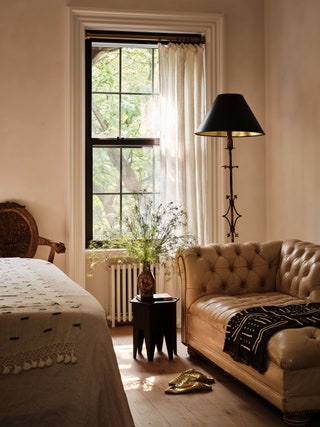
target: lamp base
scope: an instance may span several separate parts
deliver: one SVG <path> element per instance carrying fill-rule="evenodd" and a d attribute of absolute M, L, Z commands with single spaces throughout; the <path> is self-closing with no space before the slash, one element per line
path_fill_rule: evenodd
<path fill-rule="evenodd" d="M 231 237 L 231 242 L 234 242 L 234 238 L 239 236 L 238 235 L 235 230 L 236 224 L 238 220 L 242 215 L 238 212 L 235 206 L 235 201 L 237 198 L 237 196 L 233 194 L 233 168 L 238 168 L 238 166 L 234 166 L 232 162 L 232 150 L 234 149 L 232 137 L 232 133 L 228 131 L 227 144 L 226 150 L 228 150 L 229 164 L 222 166 L 226 169 L 229 169 L 229 189 L 230 193 L 225 197 L 229 202 L 229 204 L 226 212 L 223 216 L 227 221 L 229 225 L 229 231 L 226 237 Z"/>

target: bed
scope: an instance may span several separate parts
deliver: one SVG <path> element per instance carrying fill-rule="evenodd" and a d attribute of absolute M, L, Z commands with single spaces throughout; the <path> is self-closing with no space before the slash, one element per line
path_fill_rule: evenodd
<path fill-rule="evenodd" d="M 0 258 L 0 426 L 5 427 L 23 426 L 34 427 L 76 427 L 84 426 L 88 427 L 117 426 L 125 427 L 134 425 L 122 383 L 111 339 L 103 310 L 95 298 L 73 281 L 52 263 L 40 259 L 22 258 Z"/>

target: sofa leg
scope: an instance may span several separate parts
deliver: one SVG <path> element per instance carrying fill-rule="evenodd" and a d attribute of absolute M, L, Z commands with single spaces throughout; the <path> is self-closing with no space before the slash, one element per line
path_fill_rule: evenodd
<path fill-rule="evenodd" d="M 308 426 L 310 416 L 307 414 L 296 414 L 284 413 L 283 416 L 283 420 L 286 425 L 291 426 L 296 426 L 303 427 Z"/>
<path fill-rule="evenodd" d="M 188 355 L 191 357 L 196 357 L 200 355 L 192 348 L 193 347 L 188 346 L 187 349 Z"/>

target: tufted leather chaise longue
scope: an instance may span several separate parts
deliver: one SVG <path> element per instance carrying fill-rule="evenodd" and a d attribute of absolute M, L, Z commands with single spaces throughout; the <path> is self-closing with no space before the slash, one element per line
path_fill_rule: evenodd
<path fill-rule="evenodd" d="M 179 273 L 181 277 L 182 291 L 182 341 L 188 348 L 189 353 L 195 352 L 201 354 L 262 396 L 282 411 L 284 422 L 289 425 L 307 426 L 310 412 L 320 412 L 320 329 L 313 325 L 296 328 L 284 329 L 275 332 L 267 342 L 265 350 L 266 360 L 266 369 L 263 374 L 251 366 L 237 361 L 223 350 L 228 323 L 233 316 L 240 311 L 251 307 L 302 304 L 320 302 L 320 246 L 297 240 L 280 241 L 215 244 L 191 247 L 178 254 Z"/>

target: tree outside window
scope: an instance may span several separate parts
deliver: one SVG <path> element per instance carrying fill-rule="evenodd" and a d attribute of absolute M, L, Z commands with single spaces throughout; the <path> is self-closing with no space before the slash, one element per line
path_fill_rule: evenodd
<path fill-rule="evenodd" d="M 111 229 L 119 229 L 121 225 L 121 218 L 134 203 L 134 193 L 147 193 L 154 202 L 159 202 L 160 184 L 159 115 L 159 74 L 158 51 L 155 46 L 144 46 L 114 43 L 92 39 L 87 41 L 86 50 L 86 92 L 87 96 L 86 129 L 86 240 L 103 240 L 105 232 Z"/>

